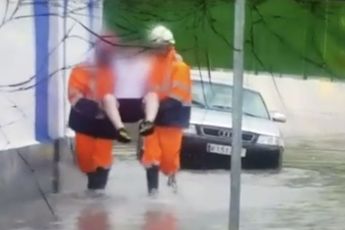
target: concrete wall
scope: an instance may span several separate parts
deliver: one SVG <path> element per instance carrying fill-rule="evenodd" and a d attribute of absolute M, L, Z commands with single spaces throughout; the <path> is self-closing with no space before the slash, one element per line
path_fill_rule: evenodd
<path fill-rule="evenodd" d="M 318 137 L 345 134 L 345 83 L 341 82 L 332 82 L 325 80 L 318 79 L 308 80 L 309 81 L 289 77 L 277 78 L 273 81 L 272 77 L 268 76 L 253 76 L 247 79 L 247 84 L 261 92 L 267 102 L 269 107 L 273 110 L 278 110 L 286 113 L 288 120 L 286 124 L 282 125 L 282 131 L 287 138 L 300 137 L 308 138 L 313 136 Z"/>
<path fill-rule="evenodd" d="M 70 67 L 86 59 L 92 51 L 90 41 L 94 39 L 89 30 L 98 33 L 101 25 L 101 7 L 102 1 L 97 0 L 79 1 L 32 1 L 32 4 L 24 4 L 20 1 L 0 1 L 0 65 L 1 69 L 0 90 L 0 207 L 30 199 L 40 198 L 35 178 L 46 193 L 54 190 L 54 180 L 58 178 L 54 161 L 56 157 L 53 139 L 65 137 L 69 106 L 66 102 L 66 88 Z M 72 158 L 71 151 L 66 151 L 70 146 L 63 142 L 62 156 L 68 156 Z M 67 159 L 68 164 L 76 171 L 72 159 Z M 63 17 L 66 11 L 67 17 Z M 19 155 L 23 155 L 24 161 Z"/>
<path fill-rule="evenodd" d="M 14 92 L 9 92 L 20 87 L 10 87 L 9 85 L 20 83 L 25 81 L 29 81 L 31 77 L 35 75 L 35 48 L 34 44 L 35 40 L 34 21 L 32 17 L 15 20 L 10 20 L 10 13 L 14 12 L 15 0 L 12 4 L 9 5 L 8 14 L 4 23 L 0 28 L 0 67 L 1 71 L 0 84 L 0 150 L 31 144 L 35 139 L 35 92 L 34 88 L 29 90 L 21 90 Z M 33 9 L 31 5 L 21 6 L 15 16 L 20 17 L 26 15 L 32 15 Z M 6 1 L 0 1 L 0 18 L 4 17 Z M 34 84 L 33 79 L 26 85 Z"/>

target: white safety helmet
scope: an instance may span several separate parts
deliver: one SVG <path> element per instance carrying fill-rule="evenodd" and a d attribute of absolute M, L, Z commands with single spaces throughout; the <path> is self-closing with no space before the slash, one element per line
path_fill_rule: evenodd
<path fill-rule="evenodd" d="M 175 44 L 175 40 L 173 34 L 169 29 L 162 25 L 158 25 L 154 27 L 152 28 L 154 29 L 150 30 L 148 38 L 151 43 L 155 45 L 173 45 Z"/>

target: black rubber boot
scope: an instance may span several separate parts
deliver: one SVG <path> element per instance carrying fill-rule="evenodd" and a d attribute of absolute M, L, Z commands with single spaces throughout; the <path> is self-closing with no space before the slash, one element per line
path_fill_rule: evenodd
<path fill-rule="evenodd" d="M 176 175 L 174 174 L 169 176 L 168 175 L 168 180 L 167 185 L 173 189 L 171 190 L 175 193 L 179 192 L 178 191 L 177 183 L 176 179 Z"/>
<path fill-rule="evenodd" d="M 159 166 L 153 166 L 151 167 L 146 169 L 147 182 L 148 190 L 149 195 L 152 196 L 156 195 L 158 193 L 159 177 Z"/>
<path fill-rule="evenodd" d="M 100 197 L 104 195 L 105 189 L 108 179 L 109 171 L 111 170 L 98 167 L 95 172 L 88 173 L 87 175 L 88 179 L 88 183 L 87 188 L 88 188 L 87 193 L 88 196 L 94 198 Z"/>

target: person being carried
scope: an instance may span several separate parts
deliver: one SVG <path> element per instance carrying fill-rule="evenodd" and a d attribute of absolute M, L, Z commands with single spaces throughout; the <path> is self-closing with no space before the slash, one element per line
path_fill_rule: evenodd
<path fill-rule="evenodd" d="M 113 63 L 113 71 L 115 80 L 114 93 L 118 103 L 120 115 L 125 123 L 135 123 L 139 121 L 139 133 L 143 136 L 150 135 L 153 131 L 154 126 L 153 123 L 158 112 L 159 102 L 157 93 L 150 88 L 150 74 L 152 63 L 152 55 L 141 47 L 135 44 L 118 40 L 120 45 L 116 46 L 116 50 Z M 116 36 L 113 32 L 113 37 L 117 37 Z"/>

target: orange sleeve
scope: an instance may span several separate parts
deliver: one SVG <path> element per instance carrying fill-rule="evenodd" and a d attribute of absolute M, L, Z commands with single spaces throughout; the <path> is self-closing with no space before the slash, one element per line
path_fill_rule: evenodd
<path fill-rule="evenodd" d="M 107 94 L 113 94 L 114 90 L 114 83 L 115 83 L 112 71 L 110 70 L 102 70 L 101 73 L 97 79 L 97 85 L 98 97 L 99 99 L 103 99 Z"/>
<path fill-rule="evenodd" d="M 181 100 L 185 102 L 190 102 L 191 100 L 191 78 L 190 69 L 188 65 L 183 62 L 176 62 L 173 67 L 172 82 L 172 87 L 170 92 L 170 96 Z"/>
<path fill-rule="evenodd" d="M 85 95 L 88 90 L 87 77 L 88 77 L 86 72 L 80 67 L 76 67 L 74 68 L 73 68 L 69 78 L 68 87 L 68 98 L 70 102 L 75 96 L 76 96 L 79 94 Z"/>

